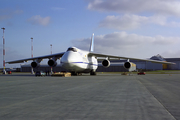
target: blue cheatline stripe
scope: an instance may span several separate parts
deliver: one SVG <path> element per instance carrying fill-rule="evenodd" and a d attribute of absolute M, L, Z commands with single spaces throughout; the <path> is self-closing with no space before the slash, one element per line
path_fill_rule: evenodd
<path fill-rule="evenodd" d="M 74 63 L 80 63 L 92 65 L 98 66 L 99 65 L 95 64 L 84 62 L 71 62 Z"/>
<path fill-rule="evenodd" d="M 98 66 L 98 64 L 94 64 L 85 62 L 70 62 L 73 63 L 80 63 L 87 64 L 91 65 Z M 61 63 L 63 63 L 62 61 Z"/>

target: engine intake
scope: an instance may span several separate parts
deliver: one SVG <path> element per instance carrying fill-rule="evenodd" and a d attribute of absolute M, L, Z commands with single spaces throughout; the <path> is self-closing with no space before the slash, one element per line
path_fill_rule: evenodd
<path fill-rule="evenodd" d="M 129 62 L 125 62 L 124 65 L 125 68 L 127 69 L 131 68 L 131 63 Z"/>
<path fill-rule="evenodd" d="M 124 64 L 124 68 L 128 69 L 128 71 L 135 71 L 136 69 L 136 64 L 135 64 L 131 62 L 125 62 Z"/>
<path fill-rule="evenodd" d="M 57 63 L 55 60 L 51 59 L 48 61 L 48 65 L 52 67 L 54 67 L 58 64 Z"/>
<path fill-rule="evenodd" d="M 36 68 L 40 66 L 41 65 L 37 62 L 34 61 L 31 63 L 31 67 Z"/>
<path fill-rule="evenodd" d="M 110 61 L 105 59 L 105 60 L 102 61 L 102 65 L 106 68 L 110 66 Z"/>

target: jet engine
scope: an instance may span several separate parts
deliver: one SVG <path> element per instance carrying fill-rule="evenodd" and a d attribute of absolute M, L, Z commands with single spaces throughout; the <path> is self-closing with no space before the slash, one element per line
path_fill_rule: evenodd
<path fill-rule="evenodd" d="M 106 59 L 102 61 L 102 65 L 106 68 L 110 66 L 110 61 Z"/>
<path fill-rule="evenodd" d="M 55 67 L 57 64 L 56 60 L 52 59 L 51 58 L 48 62 L 48 65 L 51 67 Z"/>
<path fill-rule="evenodd" d="M 35 61 L 34 60 L 31 64 L 32 67 L 35 68 L 39 67 L 40 65 L 41 64 Z"/>
<path fill-rule="evenodd" d="M 135 71 L 136 69 L 136 64 L 135 64 L 131 62 L 125 62 L 124 64 L 124 68 L 128 69 L 130 71 Z"/>

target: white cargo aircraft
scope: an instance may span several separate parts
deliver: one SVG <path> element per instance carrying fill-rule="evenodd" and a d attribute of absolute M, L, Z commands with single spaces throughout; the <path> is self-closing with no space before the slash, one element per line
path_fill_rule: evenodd
<path fill-rule="evenodd" d="M 77 48 L 75 47 L 69 47 L 66 52 L 42 56 L 30 58 L 17 60 L 13 61 L 5 62 L 10 64 L 17 63 L 21 63 L 26 62 L 30 60 L 34 60 L 33 61 L 31 64 L 32 67 L 35 68 L 40 66 L 40 62 L 44 59 L 49 59 L 48 64 L 51 67 L 55 67 L 57 64 L 57 59 L 60 59 L 60 63 L 63 68 L 75 75 L 79 74 L 80 73 L 90 73 L 90 75 L 96 75 L 96 70 L 98 67 L 98 60 L 102 60 L 102 65 L 107 68 L 108 67 L 110 66 L 110 59 L 114 59 L 118 60 L 123 59 L 127 59 L 127 62 L 124 63 L 124 67 L 129 70 L 132 68 L 133 64 L 133 63 L 128 60 L 132 60 L 149 61 L 151 62 L 163 64 L 173 64 L 175 63 L 161 61 L 153 60 L 142 59 L 136 58 L 125 57 L 109 55 L 96 53 L 92 52 L 94 51 L 94 35 L 93 33 L 91 40 L 90 49 L 89 51 L 85 51 Z"/>

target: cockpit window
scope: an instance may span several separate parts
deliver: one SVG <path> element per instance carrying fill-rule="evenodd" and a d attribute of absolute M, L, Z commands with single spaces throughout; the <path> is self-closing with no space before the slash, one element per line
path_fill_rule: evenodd
<path fill-rule="evenodd" d="M 67 52 L 68 51 L 71 51 L 76 52 L 78 51 L 74 48 L 68 48 Z"/>

